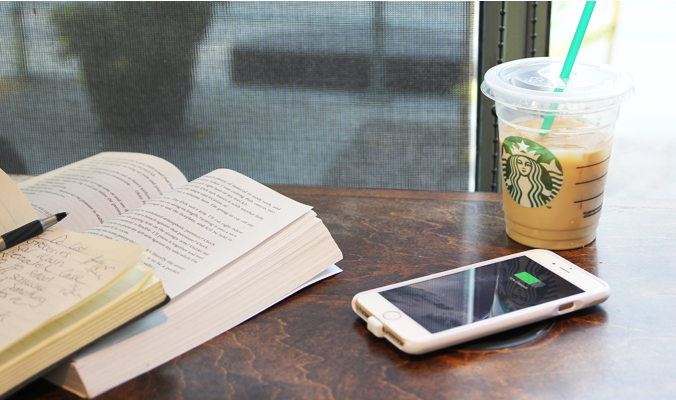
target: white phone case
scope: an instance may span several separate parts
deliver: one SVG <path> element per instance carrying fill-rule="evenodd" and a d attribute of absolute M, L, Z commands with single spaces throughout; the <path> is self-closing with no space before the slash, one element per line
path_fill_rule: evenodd
<path fill-rule="evenodd" d="M 554 253 L 547 250 L 536 249 L 523 252 L 416 279 L 382 287 L 359 293 L 352 299 L 352 309 L 366 321 L 368 329 L 378 337 L 384 337 L 404 352 L 411 354 L 421 354 L 447 347 L 578 310 L 602 303 L 610 296 L 610 288 L 607 283 Z M 584 292 L 479 321 L 478 321 L 432 334 L 384 298 L 378 292 L 408 285 L 494 263 L 518 257 L 526 256 L 583 290 Z"/>

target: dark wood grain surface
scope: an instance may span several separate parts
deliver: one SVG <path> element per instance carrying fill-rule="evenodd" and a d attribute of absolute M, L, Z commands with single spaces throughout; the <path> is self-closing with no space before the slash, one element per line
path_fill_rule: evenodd
<path fill-rule="evenodd" d="M 556 252 L 607 281 L 613 290 L 610 298 L 605 304 L 558 318 L 552 329 L 539 339 L 517 347 L 487 351 L 464 350 L 461 346 L 422 356 L 408 356 L 368 332 L 365 325 L 352 311 L 349 303 L 356 292 L 526 250 L 505 236 L 500 194 L 452 193 L 325 188 L 275 187 L 279 191 L 302 202 L 313 205 L 345 254 L 339 265 L 345 272 L 304 290 L 236 328 L 171 361 L 100 396 L 101 399 L 431 399 L 559 399 L 676 398 L 676 206 L 670 202 L 606 201 L 597 240 L 585 248 Z M 39 380 L 15 395 L 12 399 L 76 399 L 74 395 Z"/>

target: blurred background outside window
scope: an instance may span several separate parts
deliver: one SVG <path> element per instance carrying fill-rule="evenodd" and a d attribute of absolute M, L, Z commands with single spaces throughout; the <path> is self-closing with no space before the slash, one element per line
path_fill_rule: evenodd
<path fill-rule="evenodd" d="M 154 154 L 174 162 L 191 180 L 216 168 L 232 168 L 266 184 L 282 184 L 452 190 L 468 190 L 470 182 L 471 114 L 474 2 L 301 2 L 163 3 L 117 2 L 44 3 L 0 2 L 0 138 L 6 172 L 38 174 L 102 151 L 134 151 Z"/>
<path fill-rule="evenodd" d="M 0 167 L 10 173 L 39 174 L 102 151 L 137 151 L 158 155 L 176 164 L 191 180 L 216 168 L 232 168 L 264 183 L 465 191 L 474 189 L 476 82 L 479 2 L 260 2 L 198 3 L 0 2 Z M 676 2 L 598 2 L 577 62 L 610 63 L 634 75 L 637 95 L 622 106 L 617 126 L 606 195 L 616 197 L 676 199 L 670 153 L 676 139 L 668 122 L 672 79 L 662 77 L 675 49 L 676 25 L 669 19 L 676 11 Z M 551 8 L 550 56 L 565 57 L 585 2 L 553 2 Z"/>

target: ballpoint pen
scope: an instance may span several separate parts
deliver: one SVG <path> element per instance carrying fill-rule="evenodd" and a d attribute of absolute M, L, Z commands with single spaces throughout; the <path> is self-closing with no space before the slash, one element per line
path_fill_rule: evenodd
<path fill-rule="evenodd" d="M 43 219 L 33 221 L 7 233 L 3 234 L 0 238 L 0 251 L 2 251 L 25 241 L 42 233 L 60 221 L 69 214 L 66 212 L 62 212 Z"/>

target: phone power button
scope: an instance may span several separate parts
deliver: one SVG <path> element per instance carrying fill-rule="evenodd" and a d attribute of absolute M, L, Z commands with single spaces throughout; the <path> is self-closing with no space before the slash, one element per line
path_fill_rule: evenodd
<path fill-rule="evenodd" d="M 402 315 L 398 312 L 394 311 L 388 311 L 383 314 L 383 318 L 387 319 L 388 320 L 395 320 L 400 318 L 401 316 Z"/>

